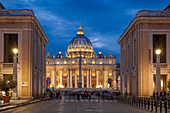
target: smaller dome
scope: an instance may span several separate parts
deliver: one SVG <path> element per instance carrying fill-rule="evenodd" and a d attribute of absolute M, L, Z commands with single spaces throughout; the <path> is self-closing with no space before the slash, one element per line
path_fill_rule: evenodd
<path fill-rule="evenodd" d="M 111 52 L 110 52 L 108 56 L 106 57 L 109 58 L 114 58 L 114 57 Z"/>
<path fill-rule="evenodd" d="M 63 53 L 62 55 L 61 50 L 59 50 L 59 54 L 57 54 L 56 58 L 64 58 Z"/>
<path fill-rule="evenodd" d="M 47 60 L 48 59 L 52 58 L 49 52 L 48 52 L 46 56 Z"/>
<path fill-rule="evenodd" d="M 100 49 L 99 54 L 96 55 L 97 58 L 104 58 L 104 56 L 101 52 L 101 51 Z"/>

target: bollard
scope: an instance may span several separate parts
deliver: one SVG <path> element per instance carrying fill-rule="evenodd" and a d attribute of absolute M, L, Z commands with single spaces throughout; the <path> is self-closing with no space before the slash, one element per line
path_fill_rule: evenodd
<path fill-rule="evenodd" d="M 153 100 L 151 100 L 151 113 L 153 110 Z"/>
<path fill-rule="evenodd" d="M 133 107 L 135 104 L 135 98 L 133 98 Z"/>
<path fill-rule="evenodd" d="M 143 97 L 141 101 L 142 103 L 141 102 L 142 105 L 142 109 L 143 107 Z"/>
<path fill-rule="evenodd" d="M 160 113 L 162 113 L 162 101 L 160 99 Z"/>
<path fill-rule="evenodd" d="M 133 98 L 131 98 L 131 105 L 133 105 Z"/>
<path fill-rule="evenodd" d="M 144 109 L 146 109 L 146 97 L 144 100 Z"/>
<path fill-rule="evenodd" d="M 164 104 L 165 109 L 165 113 L 167 113 L 167 101 L 165 101 Z"/>
<path fill-rule="evenodd" d="M 150 108 L 150 98 L 148 98 L 148 111 Z"/>
<path fill-rule="evenodd" d="M 157 101 L 155 99 L 155 113 L 157 113 Z"/>
<path fill-rule="evenodd" d="M 168 99 L 168 109 L 170 109 L 170 99 Z"/>
<path fill-rule="evenodd" d="M 131 98 L 131 104 L 133 107 L 133 98 Z"/>

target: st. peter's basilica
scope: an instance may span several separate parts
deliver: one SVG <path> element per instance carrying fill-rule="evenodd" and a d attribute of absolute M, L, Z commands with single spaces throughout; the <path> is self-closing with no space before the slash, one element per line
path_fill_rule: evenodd
<path fill-rule="evenodd" d="M 47 54 L 46 65 L 46 73 L 47 87 L 62 88 L 106 88 L 117 89 L 118 87 L 117 71 L 117 67 L 116 60 L 117 62 L 116 55 L 114 57 L 111 52 L 107 55 L 103 55 L 101 51 L 96 55 L 95 54 L 91 41 L 86 37 L 85 36 L 80 24 L 76 37 L 73 38 L 70 42 L 66 53 L 66 57 L 65 58 L 61 51 L 56 55 L 58 56 L 52 55 L 51 57 L 50 53 Z"/>

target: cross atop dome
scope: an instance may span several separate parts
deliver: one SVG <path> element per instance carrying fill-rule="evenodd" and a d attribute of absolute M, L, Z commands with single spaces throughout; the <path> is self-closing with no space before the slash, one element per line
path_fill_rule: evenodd
<path fill-rule="evenodd" d="M 81 23 L 80 25 L 77 33 L 77 35 L 84 35 L 83 31 L 81 27 Z"/>

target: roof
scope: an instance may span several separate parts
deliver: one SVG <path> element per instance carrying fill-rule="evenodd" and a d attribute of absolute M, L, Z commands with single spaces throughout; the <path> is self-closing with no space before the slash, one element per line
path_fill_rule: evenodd
<path fill-rule="evenodd" d="M 130 29 L 134 24 L 135 23 L 141 19 L 143 18 L 141 17 L 145 17 L 148 18 L 149 17 L 151 21 L 151 17 L 154 17 L 152 18 L 157 17 L 170 17 L 170 4 L 168 4 L 168 6 L 163 10 L 159 10 L 155 11 L 151 10 L 142 10 L 138 11 L 138 12 L 135 17 L 130 23 L 126 29 L 124 30 L 123 34 L 122 34 L 117 42 L 118 42 L 119 45 L 124 36 Z"/>
<path fill-rule="evenodd" d="M 164 11 L 170 11 L 170 2 L 164 9 Z"/>
<path fill-rule="evenodd" d="M 0 9 L 5 9 L 5 8 L 0 1 Z"/>

